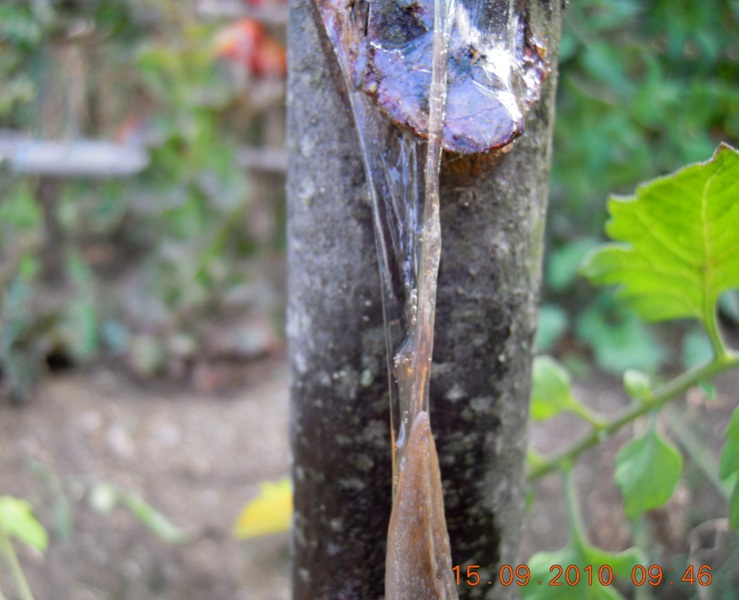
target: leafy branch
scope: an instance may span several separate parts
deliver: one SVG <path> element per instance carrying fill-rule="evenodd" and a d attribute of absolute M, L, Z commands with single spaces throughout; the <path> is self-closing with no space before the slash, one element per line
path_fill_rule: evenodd
<path fill-rule="evenodd" d="M 536 457 L 529 474 L 531 481 L 558 469 L 566 469 L 584 452 L 644 415 L 658 410 L 690 388 L 725 371 L 739 367 L 739 353 L 724 345 L 717 319 L 717 302 L 722 293 L 739 287 L 739 238 L 735 235 L 739 216 L 739 151 L 721 143 L 710 160 L 686 167 L 671 175 L 642 184 L 631 197 L 611 198 L 608 205 L 611 216 L 605 229 L 614 242 L 596 248 L 585 260 L 581 271 L 593 284 L 605 286 L 617 285 L 616 295 L 648 322 L 689 318 L 698 320 L 707 332 L 715 356 L 706 363 L 679 375 L 655 389 L 651 389 L 648 377 L 637 372 L 627 372 L 624 378 L 625 388 L 637 402 L 606 422 L 593 415 L 571 396 L 569 374 L 551 358 L 540 357 L 534 365 L 534 389 L 532 395 L 532 416 L 536 421 L 549 418 L 566 409 L 574 412 L 591 424 L 591 432 L 551 458 Z M 739 458 L 731 457 L 723 459 L 722 479 L 739 470 Z M 731 499 L 732 514 L 739 511 L 739 490 Z M 729 429 L 726 453 L 734 447 L 734 429 Z"/>
<path fill-rule="evenodd" d="M 664 505 L 673 495 L 681 474 L 683 460 L 678 450 L 657 431 L 657 412 L 691 388 L 723 372 L 739 367 L 739 353 L 725 345 L 717 320 L 717 303 L 722 293 L 739 287 L 739 239 L 736 234 L 739 218 L 739 152 L 722 143 L 708 162 L 688 166 L 669 176 L 639 185 L 634 196 L 609 200 L 610 219 L 605 229 L 614 242 L 595 249 L 586 259 L 581 271 L 594 285 L 617 285 L 616 295 L 647 322 L 690 318 L 701 322 L 713 348 L 713 357 L 707 362 L 681 374 L 654 389 L 646 373 L 630 370 L 624 374 L 624 388 L 634 400 L 633 404 L 606 421 L 578 402 L 572 393 L 569 373 L 551 357 L 541 356 L 535 360 L 531 410 L 533 420 L 545 420 L 569 410 L 590 424 L 590 431 L 567 448 L 547 458 L 529 451 L 530 481 L 557 470 L 564 474 L 571 542 L 558 552 L 536 554 L 531 558 L 532 570 L 551 564 L 592 565 L 599 550 L 588 545 L 580 520 L 570 472 L 578 456 L 645 415 L 652 416 L 646 433 L 622 446 L 616 455 L 614 479 L 623 494 L 625 514 L 635 523 L 644 512 Z M 739 527 L 739 472 L 739 406 L 731 417 L 718 467 L 718 478 L 734 482 L 728 511 L 730 527 Z M 622 598 L 614 589 L 592 587 L 588 592 L 588 598 Z M 540 590 L 528 587 L 521 591 L 527 599 L 538 598 Z M 638 562 L 631 554 L 632 566 Z"/>
<path fill-rule="evenodd" d="M 683 373 L 649 393 L 648 397 L 624 410 L 608 422 L 593 424 L 591 431 L 569 447 L 548 459 L 544 459 L 531 469 L 528 476 L 529 480 L 535 480 L 555 470 L 566 468 L 584 452 L 597 445 L 637 419 L 679 397 L 682 393 L 704 381 L 726 371 L 739 367 L 739 353 L 729 352 L 721 357 Z"/>

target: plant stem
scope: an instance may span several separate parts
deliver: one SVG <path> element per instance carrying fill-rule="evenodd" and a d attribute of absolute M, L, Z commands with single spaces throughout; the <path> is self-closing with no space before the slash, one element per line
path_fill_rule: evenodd
<path fill-rule="evenodd" d="M 9 566 L 16 586 L 18 590 L 21 600 L 34 600 L 34 598 L 27 581 L 12 544 L 7 534 L 1 526 L 0 528 L 0 550 Z"/>
<path fill-rule="evenodd" d="M 718 360 L 726 359 L 729 354 L 723 340 L 718 324 L 717 310 L 716 309 L 717 300 L 713 299 L 709 303 L 710 308 L 706 310 L 706 313 L 703 321 L 715 355 Z"/>
<path fill-rule="evenodd" d="M 650 411 L 661 407 L 702 380 L 710 378 L 722 372 L 739 367 L 739 354 L 727 351 L 724 349 L 722 355 L 717 357 L 710 362 L 681 374 L 653 391 L 649 397 L 642 402 L 628 407 L 602 427 L 594 426 L 590 432 L 569 447 L 533 468 L 528 475 L 530 482 L 553 471 L 572 463 L 578 456 Z"/>
<path fill-rule="evenodd" d="M 585 531 L 580 513 L 579 505 L 577 501 L 577 491 L 574 480 L 574 475 L 570 466 L 562 469 L 562 482 L 564 489 L 567 515 L 571 538 L 579 547 L 584 547 L 586 542 L 585 537 Z"/>
<path fill-rule="evenodd" d="M 727 482 L 723 482 L 719 477 L 716 462 L 704 444 L 697 437 L 690 427 L 686 426 L 676 414 L 671 410 L 667 410 L 666 415 L 668 426 L 679 442 L 683 447 L 693 463 L 697 466 L 706 478 L 716 489 L 727 504 L 729 503 L 732 491 L 732 487 Z"/>
<path fill-rule="evenodd" d="M 570 410 L 590 424 L 596 429 L 600 430 L 607 426 L 607 422 L 604 421 L 580 403 L 575 402 L 570 408 Z"/>

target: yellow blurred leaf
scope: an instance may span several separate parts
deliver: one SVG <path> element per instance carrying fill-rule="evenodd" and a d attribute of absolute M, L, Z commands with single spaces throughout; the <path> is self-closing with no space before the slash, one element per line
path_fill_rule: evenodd
<path fill-rule="evenodd" d="M 235 538 L 246 539 L 288 531 L 291 523 L 292 509 L 292 489 L 289 477 L 276 482 L 260 482 L 260 492 L 256 498 L 247 504 L 239 516 L 233 531 Z"/>

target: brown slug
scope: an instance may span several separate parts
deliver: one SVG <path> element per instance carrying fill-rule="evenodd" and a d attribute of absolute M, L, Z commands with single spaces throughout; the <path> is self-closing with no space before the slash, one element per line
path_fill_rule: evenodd
<path fill-rule="evenodd" d="M 413 421 L 390 519 L 386 560 L 385 595 L 386 600 L 444 600 L 457 599 L 458 595 L 452 571 L 450 544 L 445 521 L 440 471 L 435 444 L 431 432 L 428 412 L 420 411 Z"/>

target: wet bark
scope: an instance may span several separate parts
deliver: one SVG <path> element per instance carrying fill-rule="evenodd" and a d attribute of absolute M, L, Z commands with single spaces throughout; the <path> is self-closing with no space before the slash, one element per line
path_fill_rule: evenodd
<path fill-rule="evenodd" d="M 357 137 L 336 60 L 324 36 L 311 0 L 291 0 L 289 38 L 288 133 L 288 337 L 291 366 L 291 441 L 294 460 L 293 598 L 306 600 L 383 598 L 385 545 L 391 500 L 391 466 L 386 364 L 379 285 L 369 200 Z M 526 118 L 526 134 L 486 172 L 479 160 L 454 161 L 443 169 L 441 209 L 442 241 L 430 407 L 432 428 L 437 444 L 454 565 L 479 565 L 483 585 L 460 588 L 460 598 L 509 597 L 517 590 L 494 585 L 497 568 L 504 563 L 515 564 L 524 502 L 524 476 L 532 341 L 535 329 L 550 155 L 556 70 L 548 78 L 542 97 Z M 547 33 L 549 59 L 555 63 L 561 20 L 560 2 L 530 0 L 530 16 L 539 31 Z"/>

